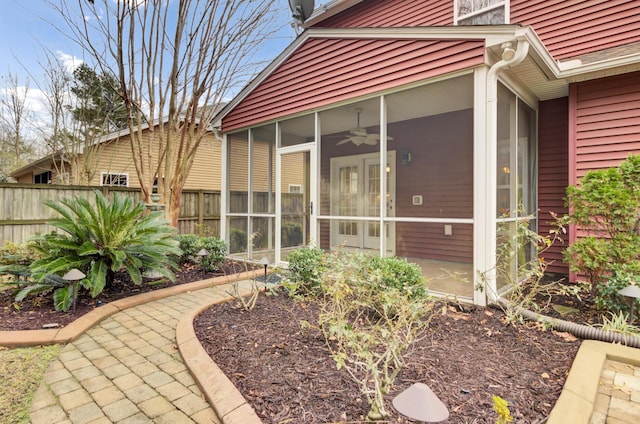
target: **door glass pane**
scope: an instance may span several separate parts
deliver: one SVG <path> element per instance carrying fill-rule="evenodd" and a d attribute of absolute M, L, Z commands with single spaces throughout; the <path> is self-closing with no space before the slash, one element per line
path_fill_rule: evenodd
<path fill-rule="evenodd" d="M 357 166 L 340 167 L 339 174 L 339 198 L 337 215 L 344 216 L 357 216 L 358 212 L 358 196 L 359 178 Z M 344 220 L 340 220 L 338 226 L 340 235 L 358 235 L 358 230 L 357 221 Z"/>
<path fill-rule="evenodd" d="M 308 244 L 310 231 L 310 187 L 309 183 L 310 173 L 310 152 L 305 152 L 282 155 L 281 160 L 282 165 L 281 208 L 281 260 L 286 261 L 289 252 L 295 248 L 302 247 Z"/>

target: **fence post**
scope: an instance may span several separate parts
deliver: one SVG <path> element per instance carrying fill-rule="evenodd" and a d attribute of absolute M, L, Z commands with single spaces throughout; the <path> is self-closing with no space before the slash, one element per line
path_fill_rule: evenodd
<path fill-rule="evenodd" d="M 204 193 L 202 189 L 201 189 L 199 190 L 198 191 L 198 225 L 199 229 L 198 230 L 199 236 L 204 236 Z"/>

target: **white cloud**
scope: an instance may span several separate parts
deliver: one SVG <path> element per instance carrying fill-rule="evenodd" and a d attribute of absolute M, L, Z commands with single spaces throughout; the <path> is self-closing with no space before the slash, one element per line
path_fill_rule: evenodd
<path fill-rule="evenodd" d="M 61 51 L 56 51 L 56 54 L 60 63 L 64 65 L 65 70 L 70 73 L 71 73 L 79 66 L 83 63 L 83 60 L 72 55 L 70 55 Z"/>

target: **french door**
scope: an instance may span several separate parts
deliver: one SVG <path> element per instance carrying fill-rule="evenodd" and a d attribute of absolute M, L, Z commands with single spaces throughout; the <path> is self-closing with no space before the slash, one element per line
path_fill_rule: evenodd
<path fill-rule="evenodd" d="M 380 249 L 381 223 L 381 204 L 386 205 L 385 217 L 391 217 L 395 215 L 395 151 L 387 152 L 387 161 L 381 173 L 379 153 L 331 158 L 331 214 L 341 218 L 332 220 L 331 231 L 331 246 L 345 246 L 343 247 L 375 250 Z M 392 254 L 395 246 L 395 224 L 386 222 L 385 227 L 386 239 L 386 250 Z M 386 192 L 385 199 L 381 199 L 381 175 L 386 176 Z"/>

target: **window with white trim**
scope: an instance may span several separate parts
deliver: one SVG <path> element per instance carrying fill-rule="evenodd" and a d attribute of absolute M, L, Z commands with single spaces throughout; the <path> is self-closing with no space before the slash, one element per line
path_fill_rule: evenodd
<path fill-rule="evenodd" d="M 454 21 L 456 25 L 498 25 L 507 23 L 507 12 L 509 4 L 509 0 L 455 0 L 454 15 Z"/>
<path fill-rule="evenodd" d="M 101 186 L 117 186 L 128 187 L 128 174 L 124 173 L 113 173 L 101 172 Z"/>

